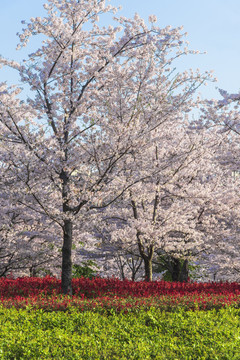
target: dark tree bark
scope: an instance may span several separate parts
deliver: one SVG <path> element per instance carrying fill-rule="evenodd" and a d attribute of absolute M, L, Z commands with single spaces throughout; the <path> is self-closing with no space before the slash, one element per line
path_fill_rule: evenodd
<path fill-rule="evenodd" d="M 72 223 L 69 219 L 64 221 L 63 230 L 63 236 L 62 259 L 62 280 L 61 278 L 62 283 L 61 285 L 64 294 L 68 294 L 72 295 L 72 284 L 71 286 L 72 278 L 72 255 L 71 257 L 72 249 Z"/>
<path fill-rule="evenodd" d="M 140 255 L 144 262 L 145 276 L 145 281 L 152 281 L 152 262 L 154 250 L 154 246 L 152 244 L 147 247 L 145 250 L 141 240 L 140 234 L 138 232 L 137 236 L 138 242 L 138 246 Z"/>
<path fill-rule="evenodd" d="M 117 264 L 120 271 L 121 277 L 121 278 L 124 282 L 125 278 L 125 275 L 124 270 L 125 264 L 122 262 L 121 255 L 118 255 L 117 253 L 116 260 Z"/>
<path fill-rule="evenodd" d="M 72 295 L 72 283 L 71 285 L 72 279 L 72 229 L 73 227 L 72 220 L 66 218 L 64 219 L 62 228 L 63 232 L 63 236 L 62 259 L 62 272 L 61 285 L 63 293 L 66 294 Z M 60 177 L 63 181 L 62 190 L 63 208 L 63 212 L 66 217 L 72 213 L 71 209 L 68 204 L 69 186 L 69 174 L 62 169 Z M 65 150 L 65 156 L 67 161 L 67 150 Z"/>
<path fill-rule="evenodd" d="M 144 256 L 144 260 L 145 276 L 145 281 L 152 281 L 152 257 L 149 258 L 148 256 Z"/>
<path fill-rule="evenodd" d="M 154 250 L 154 245 L 152 244 L 147 245 L 149 246 L 144 246 L 141 238 L 142 234 L 138 231 L 136 237 L 137 235 L 137 241 L 138 245 L 139 253 L 144 262 L 145 274 L 145 281 L 152 281 L 152 262 Z M 137 208 L 135 201 L 131 200 L 132 210 L 133 208 L 133 214 L 135 219 L 138 219 Z"/>
<path fill-rule="evenodd" d="M 182 266 L 180 275 L 179 280 L 181 282 L 187 282 L 189 277 L 189 274 L 188 261 L 189 260 L 185 259 Z"/>
<path fill-rule="evenodd" d="M 37 271 L 36 267 L 32 266 L 31 266 L 29 270 L 30 274 L 30 277 L 36 277 L 37 275 Z"/>
<path fill-rule="evenodd" d="M 176 281 L 175 282 L 179 281 L 180 273 L 180 260 L 176 258 L 172 258 L 172 281 Z"/>
<path fill-rule="evenodd" d="M 189 260 L 185 259 L 182 265 L 180 259 L 174 258 L 172 258 L 172 281 L 187 282 L 188 280 L 189 274 L 188 261 Z"/>

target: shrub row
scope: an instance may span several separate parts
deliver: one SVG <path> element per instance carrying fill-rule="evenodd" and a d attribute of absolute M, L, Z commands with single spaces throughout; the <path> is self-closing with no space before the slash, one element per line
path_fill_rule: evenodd
<path fill-rule="evenodd" d="M 184 296 L 170 295 L 162 295 L 144 298 L 128 297 L 123 298 L 115 296 L 105 296 L 92 299 L 86 299 L 73 296 L 54 295 L 52 296 L 44 296 L 22 297 L 18 296 L 10 298 L 2 298 L 0 303 L 4 308 L 29 309 L 41 309 L 47 311 L 64 311 L 74 307 L 80 311 L 95 311 L 103 313 L 116 312 L 136 312 L 140 310 L 147 310 L 154 307 L 162 311 L 168 311 L 172 312 L 179 309 L 196 311 L 201 310 L 207 310 L 224 308 L 230 306 L 237 308 L 240 308 L 240 299 L 238 295 L 237 296 L 211 295 L 201 295 L 189 294 Z"/>
<path fill-rule="evenodd" d="M 45 278 L 19 278 L 15 280 L 11 279 L 0 279 L 0 304 L 7 308 L 15 307 L 18 308 L 25 308 L 44 309 L 50 311 L 65 310 L 71 307 L 75 307 L 82 311 L 95 310 L 104 312 L 110 310 L 118 312 L 133 312 L 139 309 L 148 309 L 152 306 L 165 311 L 174 311 L 179 308 L 187 310 L 202 310 L 217 309 L 228 306 L 240 307 L 240 303 L 239 284 L 235 283 L 173 283 L 161 281 L 151 283 L 141 282 L 122 281 L 115 279 L 88 279 L 82 278 L 73 280 L 74 296 L 65 296 L 61 294 L 60 281 L 54 278 L 47 277 Z"/>
<path fill-rule="evenodd" d="M 207 294 L 236 295 L 240 295 L 240 283 L 227 283 L 229 282 L 220 283 L 213 282 L 207 283 L 187 283 L 160 281 L 147 282 L 143 281 L 137 282 L 126 280 L 122 281 L 115 278 L 108 279 L 98 278 L 90 279 L 81 277 L 81 278 L 72 280 L 73 291 L 74 295 L 89 298 L 99 297 L 104 295 L 113 296 L 115 295 L 123 297 L 127 296 L 136 297 L 145 297 L 163 295 Z M 33 278 L 29 277 L 13 279 L 4 278 L 0 278 L 0 292 L 2 297 L 21 296 L 32 296 L 42 294 L 44 295 L 61 294 L 61 283 L 59 279 L 48 276 L 44 278 Z"/>

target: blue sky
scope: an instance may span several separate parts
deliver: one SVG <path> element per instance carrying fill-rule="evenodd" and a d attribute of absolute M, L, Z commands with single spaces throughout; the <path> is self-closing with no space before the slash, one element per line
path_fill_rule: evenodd
<path fill-rule="evenodd" d="M 111 5 L 122 5 L 122 10 L 118 13 L 127 17 L 132 17 L 136 12 L 146 20 L 151 13 L 157 15 L 159 27 L 165 27 L 166 25 L 179 26 L 184 25 L 184 31 L 188 32 L 188 38 L 191 49 L 198 50 L 202 52 L 207 51 L 207 55 L 186 56 L 180 67 L 187 68 L 199 68 L 203 71 L 208 70 L 214 70 L 214 74 L 218 78 L 218 82 L 202 88 L 201 92 L 203 96 L 208 98 L 219 97 L 216 87 L 222 88 L 230 92 L 238 92 L 240 88 L 240 0 L 138 0 L 112 0 Z M 29 46 L 25 49 L 20 51 L 15 50 L 18 40 L 16 33 L 22 30 L 21 20 L 27 20 L 33 16 L 43 16 L 45 10 L 41 7 L 47 0 L 1 0 L 0 25 L 0 54 L 5 57 L 18 60 L 26 58 L 28 54 L 38 47 L 37 38 L 32 39 Z M 16 75 L 11 71 L 4 69 L 0 69 L 0 81 L 8 80 L 11 83 L 19 83 Z"/>

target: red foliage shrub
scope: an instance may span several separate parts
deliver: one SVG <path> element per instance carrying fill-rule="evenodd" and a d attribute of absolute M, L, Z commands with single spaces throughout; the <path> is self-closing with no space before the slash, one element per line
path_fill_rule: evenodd
<path fill-rule="evenodd" d="M 224 306 L 232 305 L 238 307 L 240 302 L 240 283 L 178 283 L 161 281 L 145 282 L 122 281 L 114 278 L 108 279 L 97 278 L 93 279 L 80 278 L 72 280 L 73 292 L 73 296 L 65 296 L 61 294 L 61 283 L 58 279 L 48 276 L 44 278 L 22 278 L 12 279 L 0 278 L 0 301 L 3 306 L 9 307 L 14 306 L 18 308 L 27 307 L 40 308 L 48 310 L 64 310 L 72 306 L 76 306 L 82 310 L 91 310 L 100 308 L 106 311 L 112 309 L 119 311 L 134 311 L 140 308 L 148 308 L 152 306 L 160 308 L 164 310 L 171 310 L 177 307 L 183 307 L 191 310 L 218 308 Z"/>

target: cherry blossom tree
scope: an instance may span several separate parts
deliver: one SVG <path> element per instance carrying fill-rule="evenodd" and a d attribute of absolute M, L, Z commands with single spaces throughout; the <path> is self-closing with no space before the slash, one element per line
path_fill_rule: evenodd
<path fill-rule="evenodd" d="M 27 44 L 31 37 L 37 35 L 42 39 L 42 46 L 21 63 L 0 58 L 0 65 L 13 67 L 19 74 L 28 97 L 24 100 L 19 87 L 10 87 L 5 83 L 0 84 L 0 113 L 1 139 L 5 144 L 5 150 L 11 163 L 11 176 L 18 179 L 18 185 L 22 191 L 11 192 L 10 197 L 15 202 L 29 209 L 46 226 L 50 222 L 48 229 L 52 237 L 62 235 L 62 288 L 64 293 L 71 292 L 72 256 L 73 238 L 75 245 L 79 243 L 89 221 L 90 209 L 105 208 L 123 195 L 125 191 L 149 177 L 148 167 L 144 170 L 146 158 L 135 163 L 136 154 L 141 154 L 149 145 L 155 131 L 159 126 L 177 121 L 180 113 L 188 113 L 195 102 L 193 95 L 196 89 L 211 76 L 207 73 L 201 74 L 192 70 L 181 73 L 174 73 L 174 62 L 189 53 L 181 28 L 160 28 L 155 24 L 156 16 L 149 16 L 149 26 L 136 14 L 132 20 L 124 17 L 114 18 L 114 26 L 99 26 L 98 21 L 100 14 L 117 12 L 115 7 L 105 5 L 105 0 L 49 0 L 45 7 L 47 13 L 44 18 L 32 18 L 19 35 L 20 40 L 19 49 Z"/>
<path fill-rule="evenodd" d="M 228 209 L 228 214 L 226 218 L 221 221 L 225 221 L 228 234 L 219 234 L 218 241 L 214 242 L 210 256 L 210 260 L 212 264 L 215 279 L 228 280 L 233 281 L 239 280 L 240 266 L 239 229 L 239 187 L 240 183 L 239 170 L 239 142 L 240 116 L 239 114 L 240 94 L 230 94 L 224 90 L 219 90 L 222 97 L 222 100 L 214 100 L 208 101 L 202 111 L 202 115 L 197 124 L 199 129 L 204 127 L 210 130 L 214 129 L 218 136 L 221 140 L 215 161 L 220 165 L 222 172 L 221 186 L 222 190 L 221 194 L 222 202 Z M 204 261 L 208 262 L 208 256 Z"/>
<path fill-rule="evenodd" d="M 150 281 L 152 277 L 152 264 L 156 251 L 164 252 L 178 262 L 183 259 L 186 274 L 181 279 L 186 280 L 188 276 L 187 266 L 189 261 L 200 257 L 202 253 L 209 254 L 213 241 L 219 246 L 219 238 L 226 235 L 226 222 L 231 218 L 229 204 L 223 202 L 226 192 L 230 191 L 230 184 L 224 180 L 224 173 L 218 163 L 217 158 L 221 139 L 214 130 L 194 129 L 191 123 L 185 119 L 180 107 L 174 123 L 170 117 L 149 136 L 149 145 L 139 153 L 135 152 L 135 168 L 142 173 L 142 180 L 129 189 L 103 212 L 96 212 L 95 226 L 105 245 L 109 243 L 119 250 L 125 249 L 126 254 L 133 254 L 142 258 L 145 266 L 145 278 Z M 126 177 L 131 178 L 131 170 L 126 168 Z M 147 178 L 143 178 L 143 174 L 148 174 Z"/>

